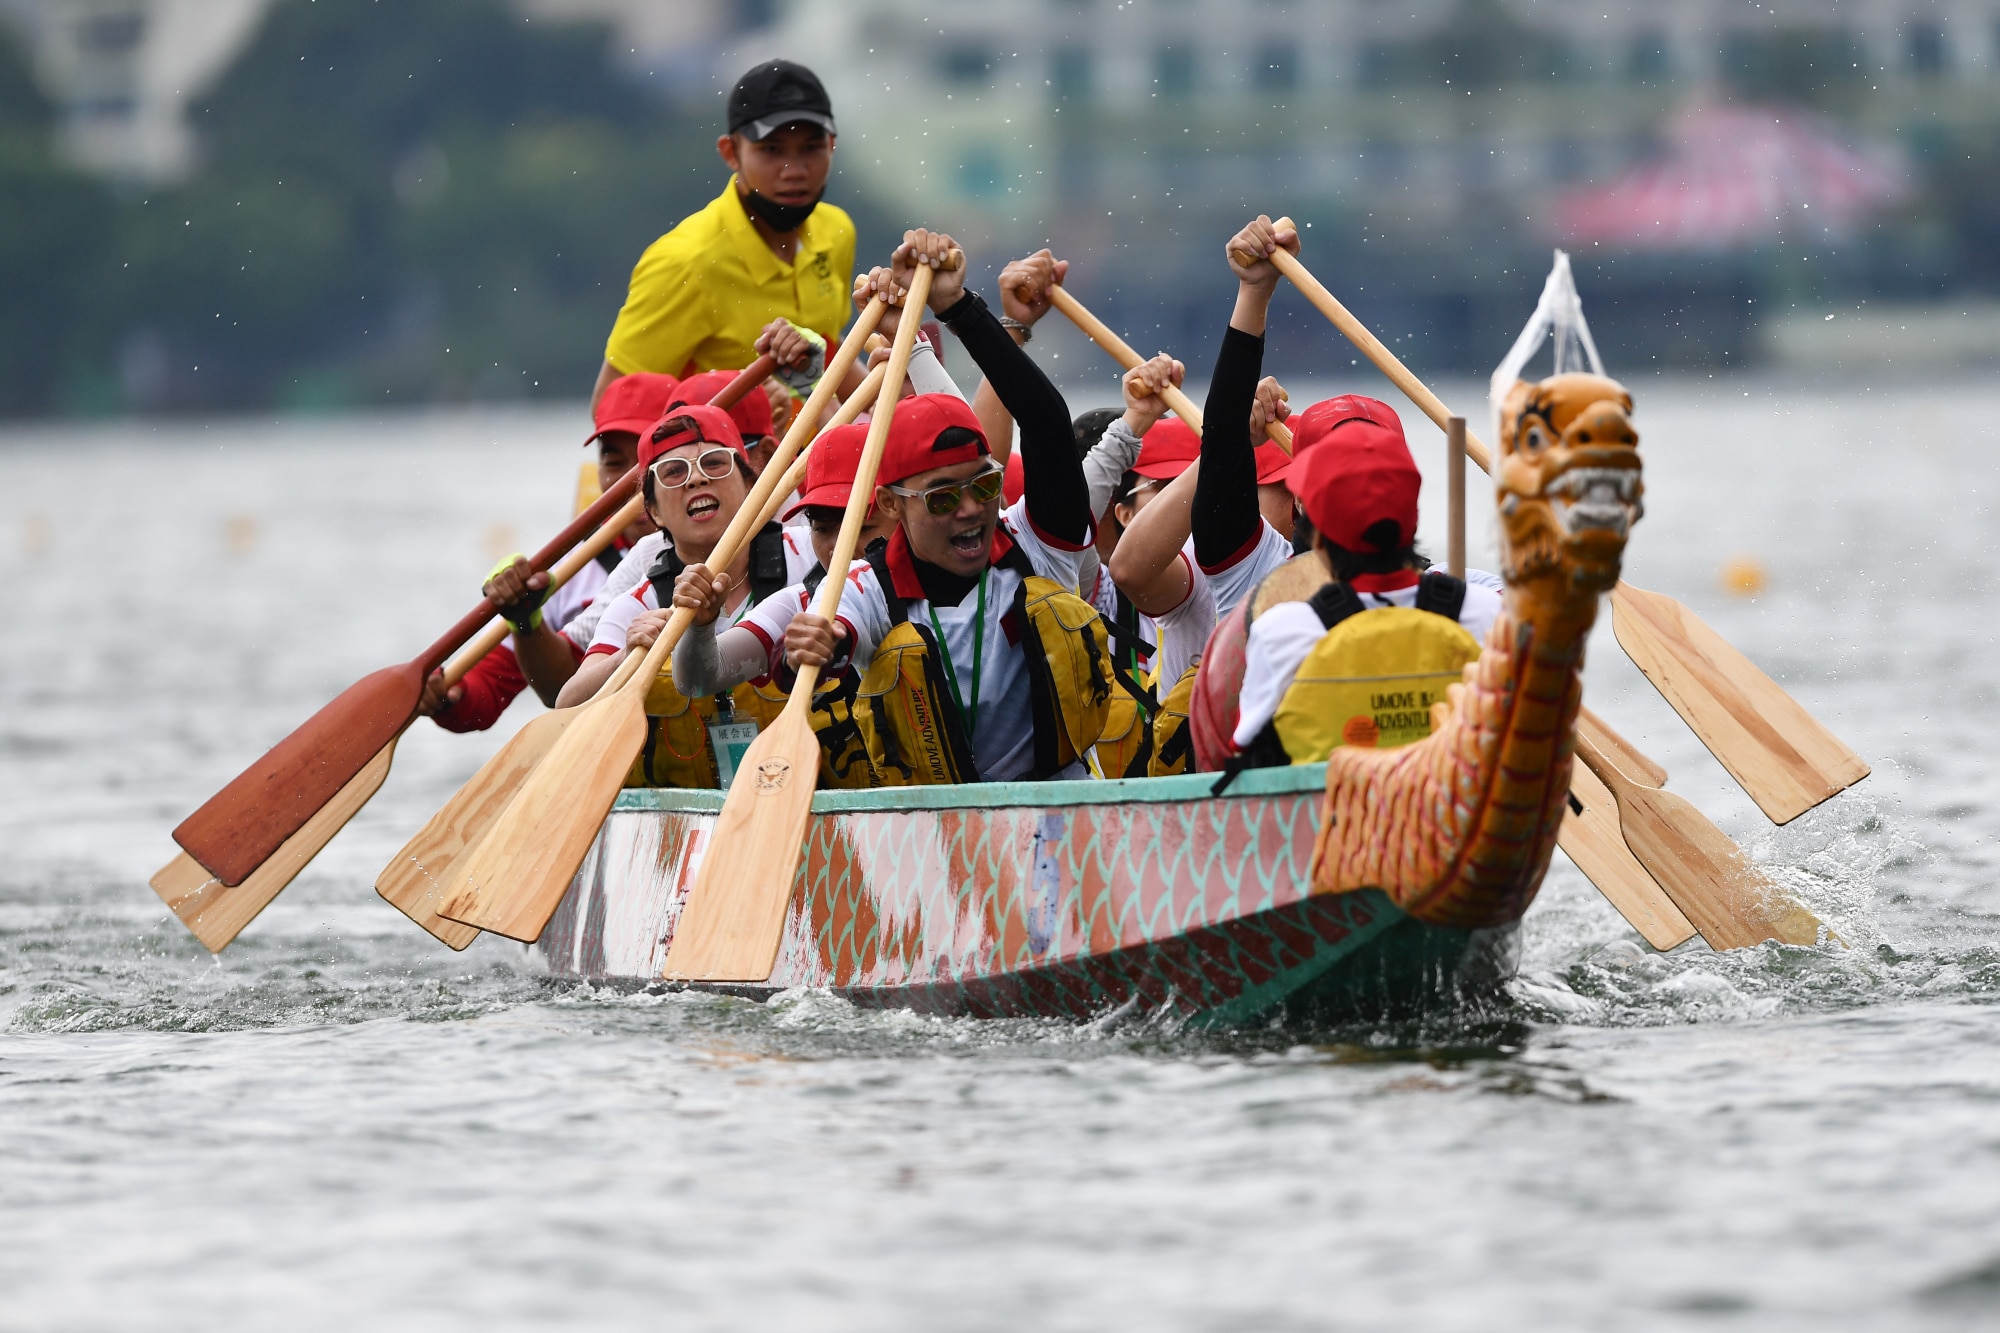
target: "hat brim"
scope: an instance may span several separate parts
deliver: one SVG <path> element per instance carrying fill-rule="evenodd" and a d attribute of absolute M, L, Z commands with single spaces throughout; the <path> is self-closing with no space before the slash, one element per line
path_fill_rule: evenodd
<path fill-rule="evenodd" d="M 1139 476 L 1156 480 L 1170 480 L 1177 477 L 1193 464 L 1194 459 L 1167 459 L 1136 465 L 1131 470 Z"/>
<path fill-rule="evenodd" d="M 754 142 L 761 142 L 787 125 L 805 123 L 817 126 L 830 135 L 838 134 L 834 120 L 830 115 L 806 110 L 794 110 L 775 114 L 766 118 L 749 121 L 732 129 L 731 133 L 745 135 Z"/>
<path fill-rule="evenodd" d="M 826 483 L 800 493 L 798 498 L 781 516 L 786 521 L 803 512 L 807 507 L 822 506 L 835 506 L 844 508 L 850 499 L 852 483 Z"/>
<path fill-rule="evenodd" d="M 642 434 L 658 421 L 657 415 L 643 418 L 629 418 L 608 422 L 592 432 L 583 442 L 584 448 L 595 443 L 605 434 L 613 432 L 623 432 L 637 436 Z"/>

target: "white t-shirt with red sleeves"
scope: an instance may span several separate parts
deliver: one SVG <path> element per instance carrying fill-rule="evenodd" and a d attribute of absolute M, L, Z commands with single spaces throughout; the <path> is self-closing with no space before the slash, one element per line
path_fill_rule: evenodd
<path fill-rule="evenodd" d="M 617 599 L 645 581 L 646 572 L 665 545 L 665 535 L 657 531 L 647 535 L 629 549 L 616 568 L 606 577 L 590 604 L 584 607 L 562 628 L 578 649 L 587 649 L 593 641 L 596 629 L 606 609 Z"/>
<path fill-rule="evenodd" d="M 1164 695 L 1195 662 L 1218 621 L 1253 591 L 1263 579 L 1294 556 L 1290 542 L 1265 521 L 1256 544 L 1231 564 L 1209 573 L 1195 561 L 1192 537 L 1185 543 L 1178 557 L 1188 571 L 1189 592 L 1180 604 L 1155 619 L 1159 663 L 1158 688 Z"/>

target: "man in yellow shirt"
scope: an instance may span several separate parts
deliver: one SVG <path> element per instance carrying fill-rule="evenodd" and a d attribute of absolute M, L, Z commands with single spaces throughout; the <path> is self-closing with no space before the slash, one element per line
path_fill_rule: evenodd
<path fill-rule="evenodd" d="M 856 232 L 847 213 L 822 201 L 837 137 L 829 99 L 818 77 L 804 66 L 781 60 L 760 64 L 740 79 L 729 97 L 728 133 L 717 140 L 718 155 L 734 174 L 720 196 L 649 246 L 633 271 L 628 294 L 610 336 L 592 404 L 613 379 L 640 371 L 685 376 L 702 370 L 742 368 L 756 358 L 758 338 L 772 321 L 785 318 L 829 343 L 837 341 L 849 315 Z"/>

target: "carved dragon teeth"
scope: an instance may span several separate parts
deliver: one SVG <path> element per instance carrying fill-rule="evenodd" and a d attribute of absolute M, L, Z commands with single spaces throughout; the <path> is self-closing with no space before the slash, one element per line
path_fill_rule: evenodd
<path fill-rule="evenodd" d="M 1553 479 L 1544 490 L 1563 532 L 1600 531 L 1626 537 L 1631 524 L 1644 515 L 1639 497 L 1641 474 L 1637 469 L 1616 467 L 1573 467 Z"/>

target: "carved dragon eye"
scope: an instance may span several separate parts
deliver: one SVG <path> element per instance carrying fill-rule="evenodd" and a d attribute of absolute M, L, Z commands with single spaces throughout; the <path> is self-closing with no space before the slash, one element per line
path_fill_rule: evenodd
<path fill-rule="evenodd" d="M 1522 449 L 1530 455 L 1538 454 L 1547 448 L 1551 442 L 1541 421 L 1531 419 L 1526 425 L 1521 438 Z"/>

